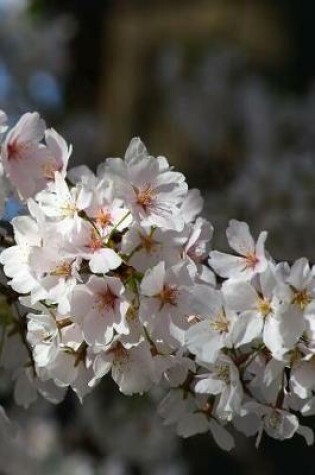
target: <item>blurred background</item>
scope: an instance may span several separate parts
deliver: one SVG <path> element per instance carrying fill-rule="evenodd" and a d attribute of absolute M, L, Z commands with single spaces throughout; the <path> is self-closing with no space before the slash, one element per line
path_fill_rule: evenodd
<path fill-rule="evenodd" d="M 245 219 L 256 233 L 264 229 L 270 232 L 267 247 L 275 258 L 292 260 L 305 254 L 315 263 L 315 63 L 313 50 L 315 43 L 315 3 L 311 0 L 47 0 L 0 0 L 0 108 L 6 110 L 12 123 L 25 111 L 36 110 L 74 146 L 72 165 L 86 163 L 93 169 L 107 156 L 122 156 L 131 137 L 138 134 L 152 153 L 165 155 L 177 168 L 185 173 L 191 186 L 200 188 L 205 198 L 205 215 L 215 226 L 214 247 L 226 249 L 225 228 L 230 218 Z M 236 474 L 290 474 L 302 469 L 305 475 L 314 473 L 315 448 L 306 448 L 299 439 L 284 443 L 264 440 L 258 452 L 253 448 L 254 442 L 237 435 L 237 448 L 230 456 L 220 452 L 206 435 L 183 441 L 177 439 L 169 428 L 164 429 L 154 411 L 154 402 L 160 395 L 153 393 L 149 399 L 119 397 L 107 381 L 81 405 L 70 394 L 62 405 L 55 408 L 42 401 L 27 411 L 11 408 L 11 414 L 23 428 L 20 444 L 14 452 L 0 448 L 0 474 L 93 475 L 164 474 L 168 475 L 209 474 L 210 470 Z M 10 390 L 4 381 L 1 389 L 2 399 L 10 410 Z"/>

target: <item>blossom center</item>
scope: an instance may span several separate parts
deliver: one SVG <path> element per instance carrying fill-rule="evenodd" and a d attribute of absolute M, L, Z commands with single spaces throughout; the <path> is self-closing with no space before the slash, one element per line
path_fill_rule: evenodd
<path fill-rule="evenodd" d="M 25 148 L 27 148 L 15 140 L 12 142 L 8 143 L 7 148 L 8 161 L 15 160 L 17 160 L 23 158 L 22 153 L 23 149 Z"/>
<path fill-rule="evenodd" d="M 95 252 L 103 247 L 103 242 L 99 235 L 97 233 L 95 229 L 91 230 L 90 239 L 88 244 L 88 248 L 93 252 Z"/>
<path fill-rule="evenodd" d="M 246 254 L 244 258 L 245 262 L 245 267 L 250 269 L 254 270 L 256 266 L 259 262 L 259 260 L 255 253 L 250 253 L 250 252 Z"/>
<path fill-rule="evenodd" d="M 104 208 L 99 211 L 99 212 L 96 216 L 96 222 L 100 227 L 104 228 L 107 226 L 112 224 L 112 217 L 108 210 Z"/>
<path fill-rule="evenodd" d="M 158 295 L 159 300 L 160 298 L 161 304 L 161 309 L 164 305 L 168 304 L 173 306 L 177 306 L 177 301 L 178 291 L 175 285 L 164 285 L 164 286 L 162 290 Z"/>
<path fill-rule="evenodd" d="M 42 166 L 43 173 L 45 178 L 50 179 L 54 179 L 55 173 L 55 172 L 60 171 L 60 167 L 59 169 L 55 161 L 56 160 L 51 159 L 51 160 L 46 161 Z"/>
<path fill-rule="evenodd" d="M 155 195 L 155 193 L 152 187 L 148 184 L 149 185 L 144 185 L 144 187 L 139 189 L 136 188 L 135 190 L 137 198 L 137 204 L 141 206 L 145 209 L 151 205 L 152 205 Z"/>
<path fill-rule="evenodd" d="M 308 305 L 312 300 L 310 293 L 305 289 L 301 290 L 296 290 L 295 292 L 291 303 L 296 305 L 303 311 L 305 310 Z"/>
<path fill-rule="evenodd" d="M 280 412 L 274 411 L 270 414 L 270 415 L 268 419 L 268 423 L 271 428 L 276 429 L 281 425 L 282 419 L 281 414 L 278 413 Z"/>
<path fill-rule="evenodd" d="M 263 318 L 266 318 L 271 312 L 272 314 L 272 308 L 270 300 L 264 297 L 263 298 L 259 298 L 257 302 L 257 307 L 259 312 Z"/>
<path fill-rule="evenodd" d="M 114 356 L 114 358 L 113 365 L 117 366 L 119 368 L 121 364 L 125 363 L 124 362 L 128 361 L 128 355 L 127 351 L 122 345 L 119 341 L 116 346 L 107 351 L 106 353 L 115 355 Z"/>
<path fill-rule="evenodd" d="M 70 277 L 71 275 L 71 264 L 68 262 L 64 262 L 54 268 L 50 273 L 51 276 L 66 277 Z"/>
<path fill-rule="evenodd" d="M 144 250 L 148 253 L 150 253 L 156 249 L 158 243 L 153 238 L 151 235 L 146 235 L 139 233 L 139 237 L 141 241 L 141 245 Z"/>
<path fill-rule="evenodd" d="M 107 287 L 106 291 L 98 294 L 98 308 L 99 310 L 103 310 L 114 309 L 117 296 Z"/>
<path fill-rule="evenodd" d="M 213 330 L 218 332 L 222 334 L 223 333 L 227 333 L 229 330 L 229 322 L 227 319 L 224 311 L 222 311 L 217 317 L 215 321 L 210 322 L 210 326 Z"/>
<path fill-rule="evenodd" d="M 62 215 L 65 216 L 72 217 L 76 214 L 77 210 L 75 203 L 70 203 L 72 202 L 68 201 L 61 206 Z"/>
<path fill-rule="evenodd" d="M 228 384 L 230 383 L 230 371 L 229 366 L 225 365 L 220 365 L 215 368 L 215 372 L 218 378 Z"/>

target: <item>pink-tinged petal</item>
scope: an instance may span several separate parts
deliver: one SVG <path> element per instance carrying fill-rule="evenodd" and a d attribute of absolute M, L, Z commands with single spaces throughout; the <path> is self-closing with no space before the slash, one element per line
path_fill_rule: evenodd
<path fill-rule="evenodd" d="M 6 142 L 10 142 L 12 140 L 18 140 L 24 143 L 33 141 L 37 142 L 43 139 L 46 126 L 44 121 L 36 111 L 32 113 L 26 113 L 22 116 L 14 127 L 10 132 L 7 137 Z"/>
<path fill-rule="evenodd" d="M 51 367 L 51 374 L 56 381 L 57 384 L 61 386 L 67 386 L 74 382 L 77 377 L 78 373 L 78 367 L 75 366 L 75 360 L 74 356 L 68 353 L 61 351 L 60 350 Z"/>
<path fill-rule="evenodd" d="M 128 169 L 129 173 L 129 182 L 140 190 L 144 188 L 150 187 L 152 182 L 159 173 L 158 166 L 156 159 L 152 157 L 148 157 L 147 159 L 143 160 L 138 160 L 131 165 Z"/>
<path fill-rule="evenodd" d="M 264 247 L 268 234 L 266 231 L 262 231 L 264 232 L 261 232 L 258 238 L 256 246 L 256 250 L 255 254 L 257 259 L 257 262 L 255 266 L 255 270 L 257 273 L 261 273 L 265 271 L 267 267 L 268 263 L 268 262 L 265 256 L 265 251 Z"/>
<path fill-rule="evenodd" d="M 131 165 L 139 160 L 141 160 L 148 157 L 148 153 L 146 148 L 144 144 L 139 137 L 136 137 L 132 138 L 129 144 L 125 153 L 125 162 L 129 165 Z"/>
<path fill-rule="evenodd" d="M 157 324 L 156 320 L 160 317 L 161 311 L 161 306 L 159 300 L 160 299 L 148 297 L 141 297 L 140 303 L 139 316 L 140 319 L 143 324 L 148 324 L 153 327 Z"/>
<path fill-rule="evenodd" d="M 258 294 L 250 283 L 241 281 L 226 281 L 222 287 L 222 291 L 225 303 L 230 308 L 236 311 L 244 311 L 255 308 L 258 298 Z"/>
<path fill-rule="evenodd" d="M 148 346 L 142 343 L 141 344 L 128 350 L 121 349 L 123 350 L 116 353 L 114 363 L 112 369 L 112 375 L 113 379 L 118 385 L 121 392 L 128 395 L 139 393 L 141 394 L 148 390 L 153 384 L 150 376 L 153 369 L 150 365 L 152 362 L 151 355 Z"/>
<path fill-rule="evenodd" d="M 16 242 L 21 245 L 26 245 L 39 246 L 40 244 L 40 236 L 38 224 L 31 217 L 27 216 L 20 216 L 12 219 L 12 224 L 14 228 L 14 233 Z"/>
<path fill-rule="evenodd" d="M 199 190 L 195 189 L 190 189 L 187 194 L 183 201 L 181 208 L 181 213 L 185 222 L 188 223 L 193 222 L 196 218 L 198 214 L 202 211 L 204 201 Z"/>
<path fill-rule="evenodd" d="M 274 294 L 277 285 L 277 281 L 275 275 L 275 269 L 272 264 L 269 261 L 266 270 L 262 273 L 261 273 L 259 277 L 261 290 L 263 295 L 271 300 Z"/>
<path fill-rule="evenodd" d="M 78 187 L 78 194 L 76 200 L 76 205 L 79 210 L 85 210 L 91 203 L 93 195 L 91 191 L 84 187 Z"/>
<path fill-rule="evenodd" d="M 260 337 L 263 329 L 264 323 L 264 319 L 255 311 L 246 311 L 239 315 L 238 320 L 233 328 L 233 337 L 234 345 L 237 347 L 250 342 Z"/>
<path fill-rule="evenodd" d="M 67 169 L 69 158 L 72 152 L 72 145 L 68 146 L 66 142 L 62 136 L 58 134 L 55 130 L 51 128 L 45 131 L 45 138 L 46 144 L 52 156 L 55 161 L 56 166 L 55 171 L 63 172 Z"/>
<path fill-rule="evenodd" d="M 154 267 L 155 268 L 150 269 L 146 272 L 144 277 L 141 283 L 140 289 L 142 294 L 149 297 L 154 296 L 162 292 L 164 284 L 165 274 L 165 267 L 164 262 L 161 262 Z"/>
<path fill-rule="evenodd" d="M 114 353 L 102 353 L 98 355 L 97 355 L 94 361 L 93 367 L 95 375 L 95 378 L 100 379 L 110 371 L 112 366 L 114 357 Z"/>
<path fill-rule="evenodd" d="M 247 254 L 251 254 L 255 252 L 255 244 L 247 223 L 234 220 L 230 220 L 229 225 L 226 232 L 228 241 L 231 248 L 241 255 L 246 256 Z"/>
<path fill-rule="evenodd" d="M 221 334 L 212 330 L 210 324 L 209 320 L 205 320 L 192 326 L 188 329 L 185 335 L 185 343 L 191 353 L 195 354 L 199 359 L 205 362 L 214 363 L 218 355 L 220 349 L 224 346 L 225 338 L 224 334 Z"/>
<path fill-rule="evenodd" d="M 310 396 L 312 391 L 315 389 L 315 368 L 313 362 L 303 361 L 292 368 L 291 374 L 290 383 L 294 392 L 301 398 L 304 399 Z"/>
<path fill-rule="evenodd" d="M 279 320 L 270 315 L 266 318 L 264 327 L 263 332 L 263 340 L 268 349 L 271 351 L 274 356 L 281 357 L 286 351 L 284 347 L 282 334 L 280 329 Z"/>
<path fill-rule="evenodd" d="M 222 300 L 220 292 L 206 285 L 196 285 L 194 288 L 192 293 L 189 297 L 190 302 L 194 312 L 199 316 L 203 317 L 216 316 L 221 312 L 222 308 Z"/>
<path fill-rule="evenodd" d="M 91 259 L 89 264 L 90 268 L 93 273 L 107 273 L 111 270 L 115 269 L 121 265 L 122 261 L 116 252 L 111 249 L 105 248 L 99 251 L 93 255 Z"/>
<path fill-rule="evenodd" d="M 252 271 L 246 267 L 246 263 L 244 258 L 242 257 L 235 256 L 217 251 L 210 252 L 209 265 L 213 268 L 216 273 L 222 277 L 229 278 L 238 278 L 249 279 L 252 275 Z"/>
<path fill-rule="evenodd" d="M 113 315 L 112 311 L 107 313 L 111 315 L 104 315 L 102 316 L 96 313 L 90 314 L 84 319 L 82 329 L 84 338 L 88 344 L 92 346 L 99 345 L 103 345 L 108 344 L 111 340 L 113 336 Z"/>
<path fill-rule="evenodd" d="M 79 322 L 83 320 L 83 319 L 91 309 L 93 302 L 93 297 L 91 292 L 89 292 L 86 286 L 82 284 L 77 286 L 74 290 L 71 296 L 70 301 L 71 315 Z"/>
<path fill-rule="evenodd" d="M 288 283 L 292 285 L 295 289 L 299 290 L 303 290 L 312 278 L 314 278 L 310 270 L 309 261 L 305 258 L 301 258 L 294 262 L 291 268 L 290 274 L 287 280 Z"/>
<path fill-rule="evenodd" d="M 283 347 L 288 350 L 293 348 L 303 333 L 305 329 L 306 325 L 303 315 L 299 308 L 294 305 L 290 305 L 287 311 L 279 316 L 279 320 L 277 333 L 281 339 Z"/>

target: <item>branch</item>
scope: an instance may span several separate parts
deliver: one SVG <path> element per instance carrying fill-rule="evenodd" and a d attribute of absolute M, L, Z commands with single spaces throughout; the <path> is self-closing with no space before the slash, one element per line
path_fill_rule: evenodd
<path fill-rule="evenodd" d="M 12 289 L 4 284 L 0 282 L 0 294 L 4 295 L 6 297 L 7 303 L 11 305 L 12 304 L 18 300 L 20 295 Z"/>

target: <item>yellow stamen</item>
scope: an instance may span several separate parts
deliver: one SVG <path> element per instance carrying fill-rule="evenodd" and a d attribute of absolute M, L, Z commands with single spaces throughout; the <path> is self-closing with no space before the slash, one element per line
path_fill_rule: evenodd
<path fill-rule="evenodd" d="M 148 253 L 150 253 L 155 250 L 158 243 L 159 242 L 155 241 L 151 235 L 146 235 L 139 233 L 139 236 L 141 241 L 141 245 L 144 250 Z"/>
<path fill-rule="evenodd" d="M 59 265 L 49 273 L 53 276 L 64 277 L 70 277 L 71 275 L 71 264 L 68 262 L 63 262 L 63 263 Z"/>
<path fill-rule="evenodd" d="M 262 317 L 265 318 L 270 314 L 273 312 L 270 300 L 264 297 L 260 298 L 259 298 L 257 302 L 257 308 Z"/>
<path fill-rule="evenodd" d="M 295 292 L 291 303 L 296 305 L 303 311 L 305 310 L 308 305 L 312 300 L 311 296 L 307 290 L 305 289 L 301 290 L 295 290 Z"/>
<path fill-rule="evenodd" d="M 229 366 L 225 365 L 220 365 L 215 368 L 215 372 L 218 377 L 223 381 L 228 384 L 230 383 L 230 370 Z"/>
<path fill-rule="evenodd" d="M 70 202 L 65 202 L 61 207 L 62 215 L 65 216 L 73 217 L 75 215 L 78 210 L 75 204 Z"/>
<path fill-rule="evenodd" d="M 211 321 L 210 323 L 211 329 L 220 333 L 227 333 L 229 330 L 229 322 L 227 319 L 224 311 L 222 311 L 217 317 L 215 321 Z"/>

